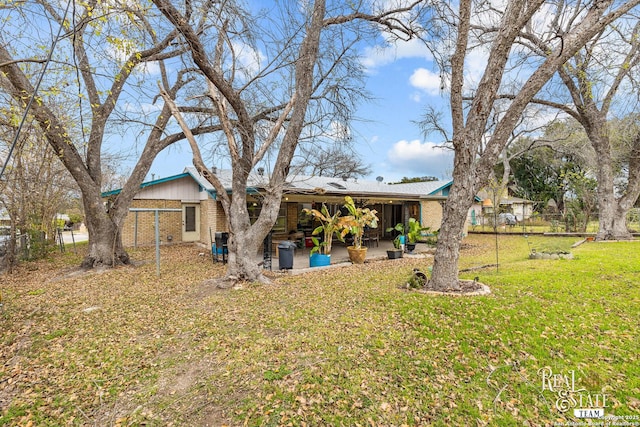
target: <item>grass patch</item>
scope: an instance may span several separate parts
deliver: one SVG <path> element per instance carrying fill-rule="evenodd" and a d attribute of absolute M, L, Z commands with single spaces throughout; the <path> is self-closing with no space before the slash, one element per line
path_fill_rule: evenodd
<path fill-rule="evenodd" d="M 541 368 L 563 375 L 573 371 L 580 388 L 607 395 L 607 414 L 635 416 L 640 414 L 639 306 L 640 248 L 637 243 L 587 243 L 573 250 L 574 260 L 528 260 L 529 244 L 523 236 L 498 236 L 498 266 L 465 272 L 463 278 L 478 278 L 492 288 L 492 295 L 481 297 L 433 297 L 398 289 L 416 267 L 425 269 L 431 261 L 404 258 L 401 263 L 382 262 L 280 278 L 271 286 L 250 286 L 234 291 L 216 291 L 201 287 L 202 280 L 222 275 L 222 266 L 198 255 L 199 249 L 186 246 L 162 248 L 162 259 L 171 259 L 157 279 L 154 262 L 81 277 L 64 276 L 65 266 L 76 263 L 81 255 L 63 254 L 37 265 L 38 269 L 2 277 L 5 311 L 0 320 L 4 338 L 0 353 L 0 425 L 121 424 L 174 425 L 437 425 L 546 425 L 574 420 L 572 411 L 563 414 L 554 407 L 558 395 L 541 389 Z M 469 236 L 464 243 L 460 268 L 471 268 L 496 263 L 494 236 Z M 153 261 L 153 249 L 132 250 L 132 259 Z M 570 246 L 576 239 L 541 239 L 540 244 Z"/>

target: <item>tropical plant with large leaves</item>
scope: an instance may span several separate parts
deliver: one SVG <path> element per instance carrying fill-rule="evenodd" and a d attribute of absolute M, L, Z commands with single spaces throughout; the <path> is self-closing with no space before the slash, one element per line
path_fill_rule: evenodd
<path fill-rule="evenodd" d="M 365 228 L 377 228 L 378 221 L 377 212 L 378 211 L 368 208 L 356 206 L 355 202 L 351 196 L 346 196 L 344 206 L 350 214 L 340 218 L 341 232 L 342 239 L 348 234 L 351 234 L 353 238 L 353 247 L 358 249 L 362 248 L 362 242 Z"/>
<path fill-rule="evenodd" d="M 314 236 L 323 233 L 323 240 L 319 241 L 317 238 L 313 238 L 314 247 L 310 253 L 319 253 L 325 255 L 331 255 L 332 243 L 334 233 L 341 241 L 343 236 L 338 232 L 342 229 L 340 223 L 341 217 L 341 213 L 339 209 L 332 215 L 325 204 L 323 203 L 320 209 L 303 209 L 304 213 L 311 216 L 320 222 L 320 225 L 315 228 L 312 233 Z"/>

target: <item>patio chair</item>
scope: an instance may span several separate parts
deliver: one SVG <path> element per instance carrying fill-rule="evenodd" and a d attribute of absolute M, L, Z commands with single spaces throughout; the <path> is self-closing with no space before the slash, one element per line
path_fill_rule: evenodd
<path fill-rule="evenodd" d="M 367 247 L 372 247 L 374 242 L 375 242 L 375 246 L 378 247 L 379 245 L 379 237 L 378 230 L 376 229 L 367 229 L 364 234 L 363 243 L 365 243 Z"/>
<path fill-rule="evenodd" d="M 225 264 L 227 260 L 226 257 L 228 253 L 228 245 L 227 247 L 228 239 L 228 233 L 224 232 L 215 232 L 215 239 L 212 245 L 212 253 L 215 262 L 221 261 Z"/>

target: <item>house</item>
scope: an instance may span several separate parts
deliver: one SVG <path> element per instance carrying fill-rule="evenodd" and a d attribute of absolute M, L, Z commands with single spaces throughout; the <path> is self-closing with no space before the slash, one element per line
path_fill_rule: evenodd
<path fill-rule="evenodd" d="M 470 226 L 474 227 L 478 225 L 491 225 L 495 215 L 510 213 L 514 215 L 518 223 L 528 219 L 533 215 L 535 202 L 526 199 L 510 196 L 507 189 L 500 195 L 498 203 L 498 210 L 494 209 L 494 203 L 489 191 L 485 189 L 480 191 L 469 211 L 467 222 Z"/>
<path fill-rule="evenodd" d="M 437 231 L 440 227 L 443 212 L 442 204 L 446 199 L 452 182 L 439 181 L 399 184 L 391 184 L 377 181 L 310 176 L 292 176 L 287 181 L 278 218 L 273 228 L 274 236 L 287 234 L 292 231 L 302 231 L 309 234 L 312 229 L 311 219 L 301 211 L 305 208 L 320 207 L 323 202 L 333 211 L 342 207 L 345 195 L 350 195 L 356 202 L 377 210 L 380 221 L 377 233 L 381 238 L 392 237 L 384 230 L 411 217 L 421 220 L 422 225 Z M 187 167 L 182 174 L 172 176 L 143 183 L 140 190 L 133 200 L 130 213 L 126 219 L 121 233 L 124 246 L 150 245 L 155 243 L 155 210 L 159 211 L 159 234 L 162 242 L 199 242 L 208 245 L 212 240 L 212 234 L 217 231 L 227 231 L 225 214 L 214 187 L 199 174 L 195 168 Z M 249 216 L 257 218 L 261 207 L 260 196 L 267 182 L 267 177 L 255 171 L 249 178 L 247 190 Z M 226 189 L 231 187 L 231 170 L 213 170 Z M 121 190 L 115 190 L 102 195 L 107 199 Z"/>
<path fill-rule="evenodd" d="M 2 207 L 0 207 L 0 226 L 9 226 L 11 223 L 11 219 L 6 209 Z"/>

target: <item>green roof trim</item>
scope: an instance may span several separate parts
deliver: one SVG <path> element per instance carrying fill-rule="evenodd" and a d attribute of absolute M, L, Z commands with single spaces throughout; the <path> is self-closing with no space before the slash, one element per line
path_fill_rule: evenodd
<path fill-rule="evenodd" d="M 428 194 L 429 195 L 436 195 L 435 193 L 440 192 L 438 191 L 443 191 L 442 195 L 448 197 L 449 195 L 449 190 L 453 183 L 453 179 L 451 181 Z M 474 197 L 474 201 L 477 202 L 483 201 L 480 199 L 477 195 L 475 196 Z M 444 191 L 446 188 L 446 192 Z"/>
<path fill-rule="evenodd" d="M 437 195 L 434 193 L 437 193 L 444 190 L 449 188 L 453 183 L 453 181 L 449 181 L 449 182 L 445 184 L 433 191 L 428 194 L 429 195 Z M 443 195 L 448 196 L 448 192 L 447 190 L 447 194 L 443 194 Z"/>

